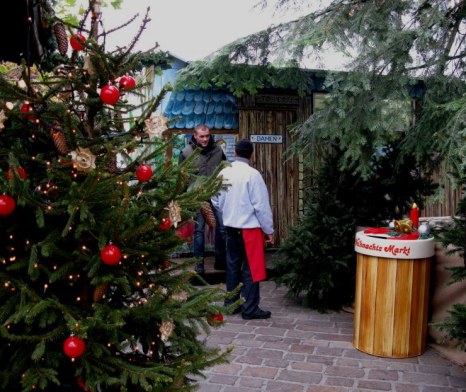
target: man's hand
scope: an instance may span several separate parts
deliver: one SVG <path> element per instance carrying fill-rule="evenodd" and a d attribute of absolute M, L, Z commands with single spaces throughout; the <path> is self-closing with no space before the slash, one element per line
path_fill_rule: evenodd
<path fill-rule="evenodd" d="M 273 233 L 271 234 L 266 234 L 264 235 L 265 243 L 266 247 L 268 245 L 272 245 L 274 241 L 274 235 Z"/>

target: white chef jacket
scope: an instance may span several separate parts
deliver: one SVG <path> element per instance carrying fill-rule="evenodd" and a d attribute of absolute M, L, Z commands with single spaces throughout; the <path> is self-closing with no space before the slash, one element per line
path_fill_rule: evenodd
<path fill-rule="evenodd" d="M 274 233 L 273 224 L 273 220 L 268 191 L 264 181 L 259 171 L 249 166 L 249 160 L 241 157 L 236 157 L 234 162 L 219 173 L 223 178 L 223 183 L 228 187 L 212 198 L 212 203 L 222 214 L 224 226 L 236 228 L 256 228 L 260 227 L 266 235 Z"/>

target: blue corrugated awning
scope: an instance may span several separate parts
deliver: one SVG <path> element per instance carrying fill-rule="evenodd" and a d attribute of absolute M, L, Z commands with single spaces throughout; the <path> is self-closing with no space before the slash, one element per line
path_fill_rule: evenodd
<path fill-rule="evenodd" d="M 232 94 L 227 91 L 219 90 L 183 90 L 185 91 L 175 92 L 171 95 L 163 115 L 170 120 L 176 119 L 176 121 L 170 123 L 169 128 L 186 129 L 192 129 L 198 124 L 203 123 L 212 129 L 237 129 L 239 122 L 238 115 L 237 100 Z"/>

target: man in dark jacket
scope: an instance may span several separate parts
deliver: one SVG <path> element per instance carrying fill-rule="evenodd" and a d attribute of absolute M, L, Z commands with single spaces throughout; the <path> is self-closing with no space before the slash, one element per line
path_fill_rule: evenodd
<path fill-rule="evenodd" d="M 227 159 L 221 147 L 216 144 L 214 138 L 210 133 L 210 129 L 204 124 L 200 124 L 195 127 L 193 136 L 186 147 L 182 151 L 179 157 L 180 164 L 193 153 L 198 147 L 200 151 L 193 164 L 197 169 L 197 175 L 207 177 L 212 175 L 219 164 Z M 195 271 L 200 274 L 204 274 L 205 238 L 205 220 L 200 210 L 198 210 L 195 217 L 195 223 L 193 245 L 193 257 L 201 259 L 195 266 Z M 225 261 L 226 257 L 225 232 L 221 216 L 216 209 L 212 207 L 216 219 L 215 234 L 215 262 L 214 267 L 217 269 L 225 269 L 226 262 Z"/>

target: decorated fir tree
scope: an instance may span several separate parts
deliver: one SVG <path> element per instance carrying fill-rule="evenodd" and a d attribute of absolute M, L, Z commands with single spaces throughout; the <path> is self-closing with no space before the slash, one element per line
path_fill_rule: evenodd
<path fill-rule="evenodd" d="M 0 80 L 0 302 L 0 390 L 17 391 L 45 390 L 50 391 L 80 390 L 93 391 L 156 391 L 189 390 L 193 388 L 193 376 L 199 376 L 205 368 L 224 360 L 225 354 L 207 347 L 197 335 L 222 322 L 221 312 L 224 294 L 220 286 L 193 286 L 191 262 L 171 262 L 170 253 L 184 241 L 176 233 L 204 200 L 219 189 L 218 181 L 206 178 L 195 190 L 187 191 L 188 177 L 192 174 L 189 160 L 181 166 L 174 165 L 169 154 L 172 139 L 165 118 L 156 112 L 161 95 L 136 106 L 129 97 L 144 88 L 134 73 L 147 53 L 131 52 L 139 35 L 126 47 L 109 53 L 101 42 L 106 34 L 98 32 L 100 13 L 99 1 L 90 1 L 90 6 L 79 27 L 53 20 L 53 15 L 44 13 L 42 17 L 57 40 L 60 64 L 46 69 L 27 60 L 18 65 L 3 64 Z M 67 36 L 72 47 L 67 49 Z"/>

